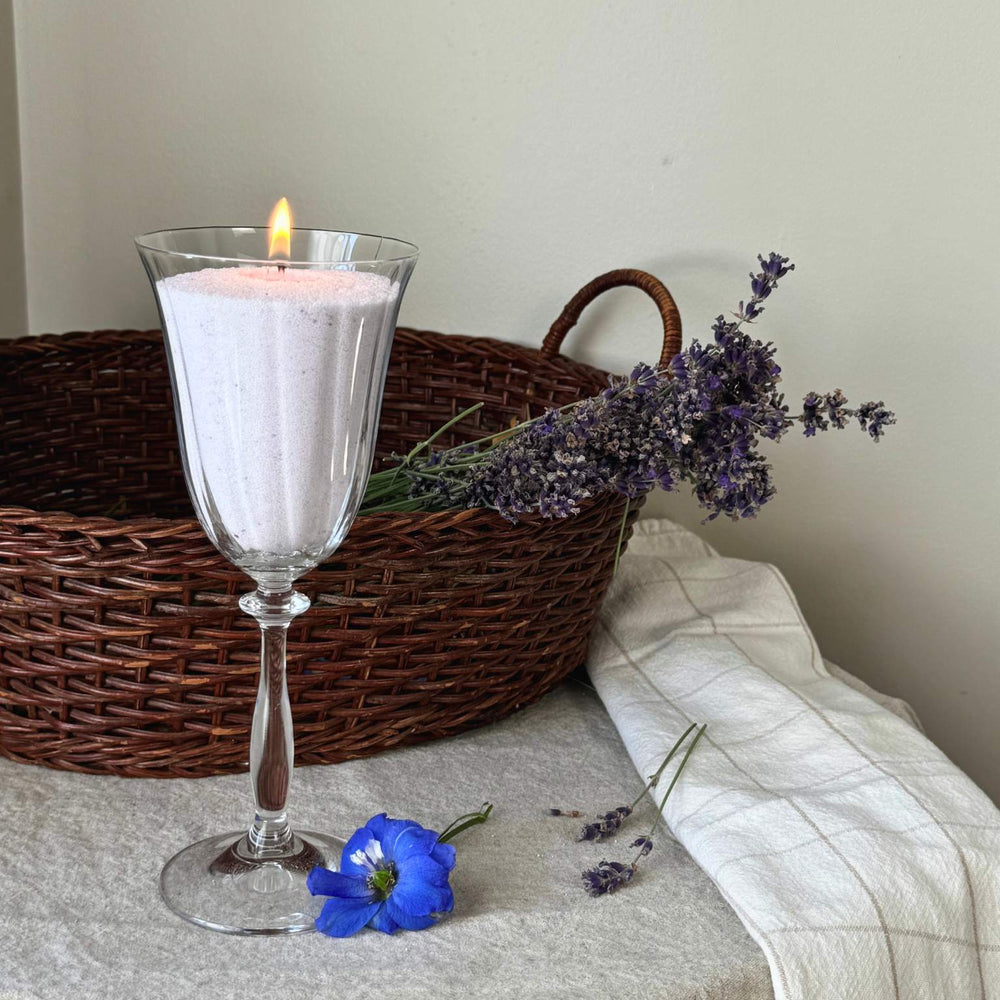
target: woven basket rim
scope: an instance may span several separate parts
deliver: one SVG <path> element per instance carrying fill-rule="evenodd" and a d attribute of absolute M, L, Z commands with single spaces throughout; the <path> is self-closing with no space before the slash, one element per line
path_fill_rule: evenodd
<path fill-rule="evenodd" d="M 162 337 L 162 328 L 131 329 L 117 328 L 104 328 L 96 330 L 71 330 L 60 333 L 48 333 L 0 339 L 0 357 L 9 358 L 22 354 L 60 353 L 74 349 L 82 341 L 86 347 L 93 346 L 88 342 L 96 339 L 106 339 L 110 342 L 117 340 L 155 340 Z M 571 375 L 583 370 L 591 374 L 608 374 L 601 369 L 562 354 L 547 354 L 538 346 L 495 337 L 458 333 L 449 333 L 417 327 L 397 326 L 394 335 L 413 336 L 422 339 L 433 339 L 475 345 L 487 345 L 503 349 L 513 347 L 535 353 L 544 364 L 562 367 Z"/>
<path fill-rule="evenodd" d="M 28 520 L 44 518 L 46 527 L 71 530 L 87 525 L 96 529 L 126 526 L 137 533 L 144 529 L 152 531 L 169 526 L 176 529 L 188 528 L 204 530 L 196 518 L 167 518 L 148 515 L 134 518 L 118 518 L 100 515 L 84 516 L 57 509 L 45 509 L 9 505 L 0 507 L 0 520 Z M 454 508 L 440 511 L 424 511 L 360 513 L 354 518 L 376 526 L 382 521 L 393 524 L 396 528 L 407 527 L 432 529 L 440 522 L 470 521 L 477 518 L 487 518 L 501 525 L 509 524 L 496 510 L 485 508 Z M 549 520 L 536 513 L 520 515 L 519 524 Z M 602 497 L 595 497 L 584 502 L 581 510 L 599 501 Z"/>
<path fill-rule="evenodd" d="M 45 527 L 56 530 L 102 532 L 113 534 L 140 534 L 146 531 L 154 532 L 169 527 L 175 530 L 203 530 L 196 518 L 173 518 L 150 515 L 117 518 L 105 515 L 80 515 L 57 508 L 37 508 L 18 505 L 0 505 L 0 521 L 44 519 Z M 160 327 L 140 330 L 108 328 L 99 330 L 31 335 L 0 341 L 0 356 L 10 357 L 19 354 L 62 353 L 81 341 L 105 338 L 109 340 L 147 338 L 151 340 L 163 337 Z M 488 521 L 498 527 L 509 527 L 510 523 L 495 510 L 486 508 L 454 508 L 449 510 L 370 513 L 360 513 L 354 518 L 376 526 L 382 521 L 396 530 L 434 531 L 439 525 Z M 577 374 L 582 370 L 591 375 L 607 373 L 561 354 L 545 356 L 539 348 L 499 338 L 441 332 L 410 327 L 397 327 L 396 332 L 419 337 L 503 347 L 515 347 L 538 354 L 545 364 L 564 368 L 567 374 Z M 536 512 L 520 515 L 519 524 L 552 523 Z M 608 498 L 600 496 L 588 499 L 582 506 L 587 508 Z"/>

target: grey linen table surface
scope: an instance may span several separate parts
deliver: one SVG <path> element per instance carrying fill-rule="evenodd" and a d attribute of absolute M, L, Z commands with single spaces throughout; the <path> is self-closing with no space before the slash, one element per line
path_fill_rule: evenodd
<path fill-rule="evenodd" d="M 184 923 L 158 899 L 158 871 L 175 851 L 201 837 L 243 827 L 250 799 L 248 778 L 240 775 L 195 780 L 133 779 L 78 775 L 0 760 L 0 802 L 10 825 L 0 873 L 0 996 L 6 1000 L 90 1000 L 94 998 L 325 998 L 604 997 L 751 1000 L 773 997 L 766 959 L 711 882 L 663 828 L 634 883 L 615 895 L 592 899 L 583 892 L 580 873 L 605 857 L 626 859 L 631 838 L 647 831 L 655 812 L 648 797 L 616 840 L 603 845 L 574 842 L 581 821 L 547 816 L 549 807 L 580 808 L 589 815 L 632 800 L 641 782 L 600 700 L 581 685 L 570 683 L 504 722 L 460 736 L 340 765 L 296 769 L 289 807 L 296 826 L 347 836 L 375 812 L 413 819 L 437 829 L 488 799 L 496 804 L 491 820 L 456 837 L 455 911 L 431 929 L 388 936 L 369 930 L 339 941 L 313 933 L 283 937 L 239 937 L 218 934 Z"/>

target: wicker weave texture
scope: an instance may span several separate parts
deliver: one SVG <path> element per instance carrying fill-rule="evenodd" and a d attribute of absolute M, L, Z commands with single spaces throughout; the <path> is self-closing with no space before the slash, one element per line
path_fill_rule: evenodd
<path fill-rule="evenodd" d="M 199 776 L 245 770 L 257 680 L 259 644 L 256 624 L 236 607 L 249 581 L 216 553 L 192 515 L 181 471 L 165 355 L 159 331 L 101 331 L 0 342 L 0 753 L 13 759 L 84 772 L 140 776 Z M 327 763 L 373 754 L 390 747 L 447 736 L 500 718 L 542 696 L 583 661 L 597 611 L 610 581 L 625 500 L 610 495 L 589 505 L 578 517 L 552 522 L 530 516 L 514 527 L 482 510 L 361 516 L 335 557 L 296 584 L 314 603 L 290 628 L 288 680 L 299 764 Z M 379 454 L 407 449 L 475 401 L 485 406 L 451 432 L 450 443 L 459 443 L 602 388 L 604 373 L 567 359 L 507 342 L 400 329 L 396 335 L 382 411 Z M 679 336 L 679 320 L 668 294 L 658 300 L 668 341 Z"/>

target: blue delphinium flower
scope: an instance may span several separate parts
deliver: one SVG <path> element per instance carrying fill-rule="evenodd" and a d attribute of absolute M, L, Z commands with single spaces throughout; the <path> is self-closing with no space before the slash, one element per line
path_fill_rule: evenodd
<path fill-rule="evenodd" d="M 315 923 L 318 930 L 332 937 L 348 937 L 366 926 L 391 934 L 398 929 L 421 930 L 435 923 L 435 914 L 452 911 L 454 901 L 448 878 L 455 864 L 455 847 L 438 841 L 439 835 L 410 820 L 390 819 L 383 813 L 373 817 L 351 837 L 343 849 L 340 870 L 335 872 L 317 866 L 308 874 L 307 887 L 312 894 L 330 896 Z"/>

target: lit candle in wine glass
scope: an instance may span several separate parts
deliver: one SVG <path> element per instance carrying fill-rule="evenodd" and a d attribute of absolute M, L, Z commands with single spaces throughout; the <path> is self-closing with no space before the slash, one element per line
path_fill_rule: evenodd
<path fill-rule="evenodd" d="M 417 257 L 415 246 L 395 239 L 334 231 L 293 229 L 286 200 L 281 199 L 268 229 L 252 227 L 172 230 L 148 234 L 135 241 L 156 294 L 168 353 L 187 485 L 200 523 L 218 550 L 257 584 L 239 603 L 261 626 L 261 672 L 249 751 L 255 815 L 247 831 L 211 837 L 183 850 L 166 865 L 161 878 L 162 896 L 174 911 L 200 925 L 234 933 L 287 933 L 311 929 L 317 908 L 305 887 L 306 874 L 316 864 L 334 868 L 343 842 L 320 834 L 295 833 L 288 823 L 286 804 L 293 763 L 292 722 L 285 676 L 285 648 L 288 625 L 310 605 L 293 587 L 295 580 L 329 556 L 344 538 L 362 500 L 371 463 L 387 363 L 400 302 Z"/>

